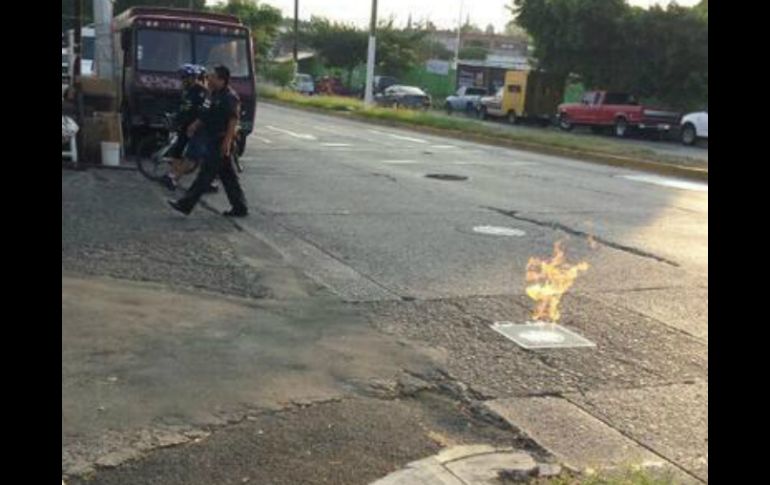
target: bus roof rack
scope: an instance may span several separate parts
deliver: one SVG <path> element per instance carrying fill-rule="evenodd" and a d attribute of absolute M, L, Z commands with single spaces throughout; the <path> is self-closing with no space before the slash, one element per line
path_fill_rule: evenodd
<path fill-rule="evenodd" d="M 184 9 L 163 7 L 131 7 L 116 17 L 117 22 L 124 21 L 131 18 L 141 16 L 150 16 L 180 19 L 190 18 L 191 19 L 203 19 L 227 23 L 242 25 L 238 17 L 233 15 Z"/>

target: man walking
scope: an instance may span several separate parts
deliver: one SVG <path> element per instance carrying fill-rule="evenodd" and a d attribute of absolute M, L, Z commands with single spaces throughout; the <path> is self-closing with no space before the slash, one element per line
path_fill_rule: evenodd
<path fill-rule="evenodd" d="M 203 130 L 210 148 L 196 179 L 183 197 L 177 201 L 169 200 L 169 205 L 186 216 L 190 213 L 215 178 L 219 176 L 231 206 L 223 215 L 230 217 L 245 217 L 248 213 L 245 196 L 239 182 L 234 164 L 233 153 L 240 110 L 240 101 L 237 94 L 230 86 L 230 72 L 228 68 L 220 65 L 214 68 L 209 77 L 209 87 L 211 91 L 210 108 L 199 117 L 188 129 L 188 135 L 191 139 L 197 130 Z"/>

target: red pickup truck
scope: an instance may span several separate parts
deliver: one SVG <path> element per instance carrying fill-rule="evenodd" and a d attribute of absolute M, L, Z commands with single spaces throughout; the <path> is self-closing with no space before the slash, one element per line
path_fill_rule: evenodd
<path fill-rule="evenodd" d="M 611 127 L 615 135 L 619 137 L 625 137 L 635 130 L 646 131 L 668 132 L 678 126 L 681 114 L 667 110 L 651 108 L 640 105 L 634 96 L 626 93 L 602 91 L 590 91 L 585 93 L 580 103 L 563 104 L 558 107 L 558 121 L 561 128 L 568 131 L 577 125 L 590 126 L 594 132 L 598 132 Z"/>

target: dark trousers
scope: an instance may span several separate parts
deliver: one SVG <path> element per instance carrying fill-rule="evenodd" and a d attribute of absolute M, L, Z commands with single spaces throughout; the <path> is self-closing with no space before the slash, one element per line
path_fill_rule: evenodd
<path fill-rule="evenodd" d="M 240 212 L 247 210 L 247 203 L 237 175 L 232 157 L 225 161 L 220 153 L 221 140 L 217 140 L 210 149 L 195 180 L 184 196 L 178 201 L 179 205 L 186 210 L 192 210 L 217 176 L 220 179 L 233 210 Z"/>

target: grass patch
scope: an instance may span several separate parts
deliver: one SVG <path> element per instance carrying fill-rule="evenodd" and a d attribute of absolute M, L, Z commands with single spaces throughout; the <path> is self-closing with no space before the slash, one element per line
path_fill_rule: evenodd
<path fill-rule="evenodd" d="M 702 161 L 683 157 L 663 156 L 653 150 L 617 141 L 610 138 L 604 139 L 573 134 L 541 128 L 507 126 L 501 123 L 486 123 L 470 118 L 459 116 L 449 116 L 439 111 L 425 111 L 377 107 L 367 109 L 361 99 L 336 96 L 307 96 L 260 84 L 260 94 L 262 98 L 272 99 L 292 105 L 330 111 L 347 112 L 353 117 L 389 124 L 422 127 L 460 135 L 469 135 L 493 141 L 501 141 L 527 148 L 545 148 L 566 150 L 581 153 L 603 155 L 684 166 L 696 166 L 700 168 L 707 168 L 707 164 Z"/>

